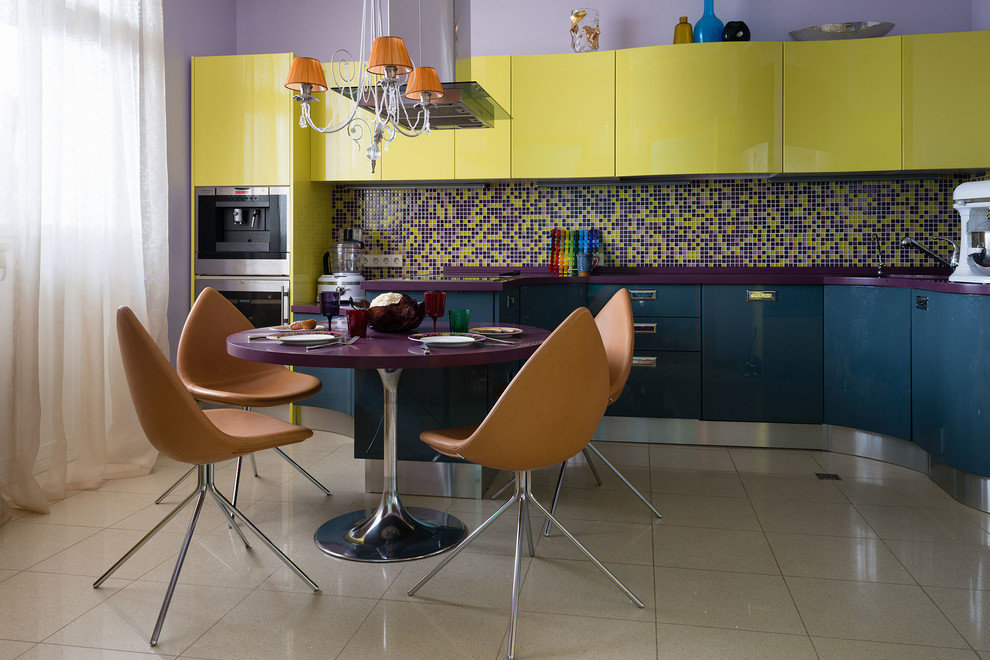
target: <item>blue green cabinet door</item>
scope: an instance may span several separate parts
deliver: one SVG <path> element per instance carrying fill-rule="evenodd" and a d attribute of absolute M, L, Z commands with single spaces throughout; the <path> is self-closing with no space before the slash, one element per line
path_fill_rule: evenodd
<path fill-rule="evenodd" d="M 810 285 L 767 286 L 763 285 L 703 285 L 702 290 L 702 419 L 710 420 L 822 424 L 823 420 L 823 287 Z"/>
<path fill-rule="evenodd" d="M 874 286 L 826 286 L 824 292 L 824 411 L 826 423 L 911 440 L 911 289 Z"/>
<path fill-rule="evenodd" d="M 520 324 L 553 330 L 574 310 L 587 304 L 587 288 L 585 284 L 556 284 L 520 287 Z"/>
<path fill-rule="evenodd" d="M 933 292 L 912 290 L 912 426 L 913 440 L 937 460 L 959 470 L 982 476 L 990 476 L 990 443 L 987 438 L 988 418 L 990 410 L 990 327 L 984 321 L 990 317 L 990 296 Z"/>
<path fill-rule="evenodd" d="M 300 405 L 318 407 L 341 412 L 350 415 L 354 415 L 354 370 L 310 367 L 294 367 L 295 371 L 312 375 L 320 379 L 322 383 L 322 389 L 316 395 L 297 403 Z M 322 316 L 295 313 L 294 320 L 301 320 L 313 319 L 319 322 L 326 323 L 326 317 Z"/>

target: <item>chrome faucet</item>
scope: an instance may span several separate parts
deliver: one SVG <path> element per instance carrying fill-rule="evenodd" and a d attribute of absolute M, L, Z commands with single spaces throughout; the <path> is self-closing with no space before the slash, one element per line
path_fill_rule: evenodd
<path fill-rule="evenodd" d="M 883 272 L 886 265 L 884 256 L 881 245 L 880 237 L 877 232 L 873 232 L 878 258 L 877 273 L 877 277 L 883 277 Z"/>
<path fill-rule="evenodd" d="M 940 240 L 949 243 L 952 247 L 952 254 L 950 260 L 946 260 L 936 254 L 921 244 L 913 238 L 908 236 L 901 239 L 901 246 L 915 248 L 927 255 L 941 264 L 953 269 L 957 267 L 959 263 L 959 247 L 955 242 L 947 238 L 939 237 L 933 240 Z"/>

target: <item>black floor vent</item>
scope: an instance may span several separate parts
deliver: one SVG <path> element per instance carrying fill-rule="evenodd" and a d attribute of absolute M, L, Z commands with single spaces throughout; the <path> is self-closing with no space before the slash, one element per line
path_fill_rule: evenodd
<path fill-rule="evenodd" d="M 841 480 L 841 478 L 838 474 L 830 473 L 816 473 L 817 478 L 821 480 Z"/>

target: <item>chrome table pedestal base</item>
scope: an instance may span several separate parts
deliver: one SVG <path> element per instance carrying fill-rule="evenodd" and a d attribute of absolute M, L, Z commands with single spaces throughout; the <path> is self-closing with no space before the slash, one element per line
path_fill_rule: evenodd
<path fill-rule="evenodd" d="M 320 550 L 332 556 L 349 560 L 373 562 L 389 562 L 410 560 L 438 554 L 457 544 L 465 536 L 465 526 L 459 519 L 444 512 L 425 508 L 406 508 L 401 503 L 396 485 L 396 391 L 401 369 L 377 369 L 384 387 L 384 420 L 383 493 L 377 509 L 350 512 L 326 522 L 317 530 L 314 539 Z"/>

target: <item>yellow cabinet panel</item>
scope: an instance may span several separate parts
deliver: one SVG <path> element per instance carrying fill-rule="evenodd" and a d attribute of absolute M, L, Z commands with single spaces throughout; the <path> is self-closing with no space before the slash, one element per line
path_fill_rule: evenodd
<path fill-rule="evenodd" d="M 283 85 L 292 58 L 291 54 L 192 57 L 192 169 L 193 185 L 289 185 L 291 181 L 291 138 L 294 110 L 290 92 Z"/>
<path fill-rule="evenodd" d="M 593 53 L 511 56 L 511 144 L 511 174 L 515 178 L 611 177 L 615 172 L 615 51 Z"/>
<path fill-rule="evenodd" d="M 497 120 L 493 128 L 454 130 L 454 179 L 509 179 L 511 174 L 511 125 L 509 120 Z M 458 73 L 457 80 L 472 80 L 479 83 L 505 111 L 511 113 L 511 64 L 509 56 L 472 57 L 469 62 L 470 72 L 467 78 Z"/>
<path fill-rule="evenodd" d="M 904 147 L 904 169 L 946 169 L 990 167 L 990 122 L 987 117 L 990 104 L 990 88 L 983 73 L 990 54 L 990 30 L 958 33 L 912 35 L 903 37 Z"/>
<path fill-rule="evenodd" d="M 901 168 L 901 36 L 858 40 L 784 42 L 784 172 L 837 172 L 897 170 Z"/>
<path fill-rule="evenodd" d="M 364 131 L 362 140 L 357 145 L 350 137 L 346 128 L 335 133 L 323 134 L 308 128 L 311 134 L 311 176 L 314 181 L 380 181 L 382 177 L 382 166 L 380 160 L 373 173 L 365 151 L 370 144 L 368 137 L 368 129 L 362 124 L 358 124 Z M 321 128 L 328 124 L 332 114 L 337 113 L 337 124 L 350 113 L 354 103 L 333 91 L 314 94 L 320 101 L 311 104 L 311 114 L 314 124 Z M 323 66 L 328 85 L 334 87 L 331 64 L 327 63 Z M 366 117 L 371 117 L 370 113 L 359 110 Z"/>
<path fill-rule="evenodd" d="M 388 147 L 382 158 L 382 179 L 386 181 L 430 180 L 449 180 L 454 178 L 454 129 L 432 130 L 429 135 L 423 134 L 411 138 L 399 133 Z"/>
<path fill-rule="evenodd" d="M 615 174 L 620 176 L 719 173 L 779 173 L 781 166 L 781 44 L 773 41 L 666 45 L 623 50 L 616 53 L 616 149 Z"/>

